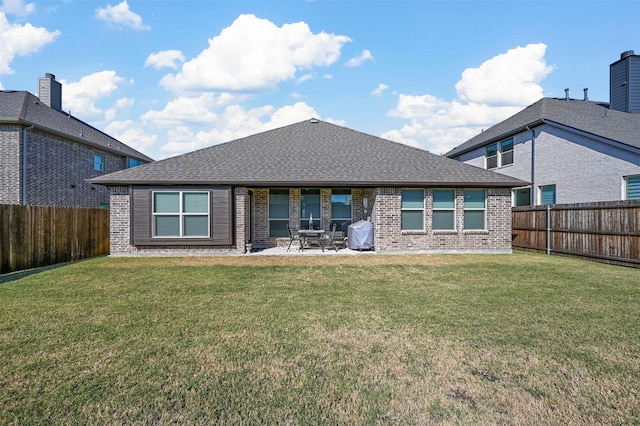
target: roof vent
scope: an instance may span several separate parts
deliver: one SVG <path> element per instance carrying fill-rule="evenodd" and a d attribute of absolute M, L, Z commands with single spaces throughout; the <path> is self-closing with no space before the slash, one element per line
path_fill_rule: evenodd
<path fill-rule="evenodd" d="M 585 88 L 583 89 L 584 93 L 584 101 L 588 101 L 588 88 Z"/>
<path fill-rule="evenodd" d="M 318 120 L 314 118 L 313 117 L 310 121 L 310 123 L 318 123 Z"/>
<path fill-rule="evenodd" d="M 569 88 L 566 88 L 564 89 L 565 93 L 565 100 L 568 101 L 569 99 Z"/>

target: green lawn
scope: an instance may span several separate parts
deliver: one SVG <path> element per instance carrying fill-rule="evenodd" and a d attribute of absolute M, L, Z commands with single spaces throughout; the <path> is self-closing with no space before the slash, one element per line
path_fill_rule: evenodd
<path fill-rule="evenodd" d="M 0 424 L 439 424 L 640 424 L 640 270 L 528 253 L 508 255 L 450 255 L 291 257 L 234 256 L 213 258 L 99 258 L 42 271 L 0 284 Z"/>

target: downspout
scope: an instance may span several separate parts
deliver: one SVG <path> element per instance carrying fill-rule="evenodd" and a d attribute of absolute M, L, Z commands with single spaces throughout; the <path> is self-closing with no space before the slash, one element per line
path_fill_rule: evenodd
<path fill-rule="evenodd" d="M 531 184 L 530 197 L 530 205 L 532 206 L 536 205 L 535 177 L 535 130 L 531 128 L 527 124 L 526 129 L 531 131 L 531 161 L 530 180 Z"/>
<path fill-rule="evenodd" d="M 27 138 L 28 130 L 34 129 L 34 124 L 32 124 L 23 128 L 22 149 L 22 189 L 21 205 L 27 205 Z"/>

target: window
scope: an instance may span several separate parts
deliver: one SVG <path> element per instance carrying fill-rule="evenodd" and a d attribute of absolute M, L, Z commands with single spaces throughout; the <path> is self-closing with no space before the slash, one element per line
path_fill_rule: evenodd
<path fill-rule="evenodd" d="M 521 188 L 513 190 L 513 206 L 527 206 L 531 205 L 530 196 L 531 191 L 530 188 Z"/>
<path fill-rule="evenodd" d="M 408 230 L 424 230 L 424 190 L 418 189 L 403 189 L 401 192 L 401 229 L 405 231 Z"/>
<path fill-rule="evenodd" d="M 321 205 L 320 188 L 312 188 L 310 189 L 301 189 L 300 210 L 301 228 L 305 229 L 309 228 L 310 217 L 313 216 L 313 222 L 312 227 L 316 229 L 321 229 L 321 214 L 320 207 Z"/>
<path fill-rule="evenodd" d="M 332 217 L 331 226 L 336 223 L 336 230 L 347 232 L 348 230 L 348 226 L 352 220 L 352 194 L 350 189 L 333 189 L 331 198 L 332 210 Z"/>
<path fill-rule="evenodd" d="M 513 138 L 500 142 L 500 165 L 505 166 L 513 163 Z"/>
<path fill-rule="evenodd" d="M 104 157 L 100 155 L 94 155 L 94 170 L 100 171 L 104 171 Z"/>
<path fill-rule="evenodd" d="M 127 163 L 127 167 L 130 168 L 145 164 L 147 164 L 143 161 L 132 158 L 128 158 Z"/>
<path fill-rule="evenodd" d="M 547 185 L 545 186 L 540 186 L 540 204 L 545 205 L 556 204 L 556 185 Z"/>
<path fill-rule="evenodd" d="M 488 169 L 492 169 L 498 167 L 497 144 L 493 144 L 486 147 L 486 168 Z"/>
<path fill-rule="evenodd" d="M 513 164 L 514 156 L 513 138 L 510 138 L 499 143 L 495 143 L 490 145 L 485 148 L 486 166 L 487 169 L 491 169 Z"/>
<path fill-rule="evenodd" d="M 433 189 L 433 224 L 432 226 L 433 230 L 455 230 L 455 190 L 451 189 L 439 190 L 441 189 Z"/>
<path fill-rule="evenodd" d="M 288 236 L 287 224 L 289 223 L 289 190 L 287 189 L 273 188 L 269 190 L 269 237 L 284 237 Z"/>
<path fill-rule="evenodd" d="M 629 176 L 625 177 L 625 184 L 626 188 L 625 195 L 625 199 L 628 200 L 640 199 L 640 174 L 635 176 Z"/>
<path fill-rule="evenodd" d="M 153 192 L 153 237 L 170 238 L 205 238 L 209 237 L 209 192 L 173 191 Z"/>
<path fill-rule="evenodd" d="M 464 230 L 482 230 L 486 229 L 485 221 L 486 197 L 486 191 L 483 189 L 465 189 L 464 194 Z"/>

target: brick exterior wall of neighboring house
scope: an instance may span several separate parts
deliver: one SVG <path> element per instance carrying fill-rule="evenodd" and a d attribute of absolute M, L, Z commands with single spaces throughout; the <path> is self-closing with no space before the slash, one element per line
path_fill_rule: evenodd
<path fill-rule="evenodd" d="M 109 189 L 103 186 L 89 184 L 84 180 L 126 168 L 124 157 L 64 138 L 37 130 L 29 130 L 27 138 L 27 191 L 26 204 L 77 207 L 98 207 L 109 203 Z M 98 171 L 94 169 L 94 155 L 101 155 L 104 160 L 104 171 Z"/>
<path fill-rule="evenodd" d="M 0 204 L 21 204 L 21 153 L 21 138 L 22 130 L 21 126 L 13 125 L 0 125 Z"/>
<path fill-rule="evenodd" d="M 556 185 L 556 203 L 575 203 L 623 200 L 624 176 L 640 175 L 640 150 L 611 145 L 587 136 L 549 125 L 535 127 L 535 156 L 532 162 L 532 132 L 526 131 L 514 136 L 514 164 L 494 169 L 499 173 L 532 182 L 531 164 L 536 164 L 533 176 L 536 199 L 539 205 L 539 186 Z M 485 148 L 482 147 L 461 156 L 460 160 L 466 163 L 485 168 Z"/>

